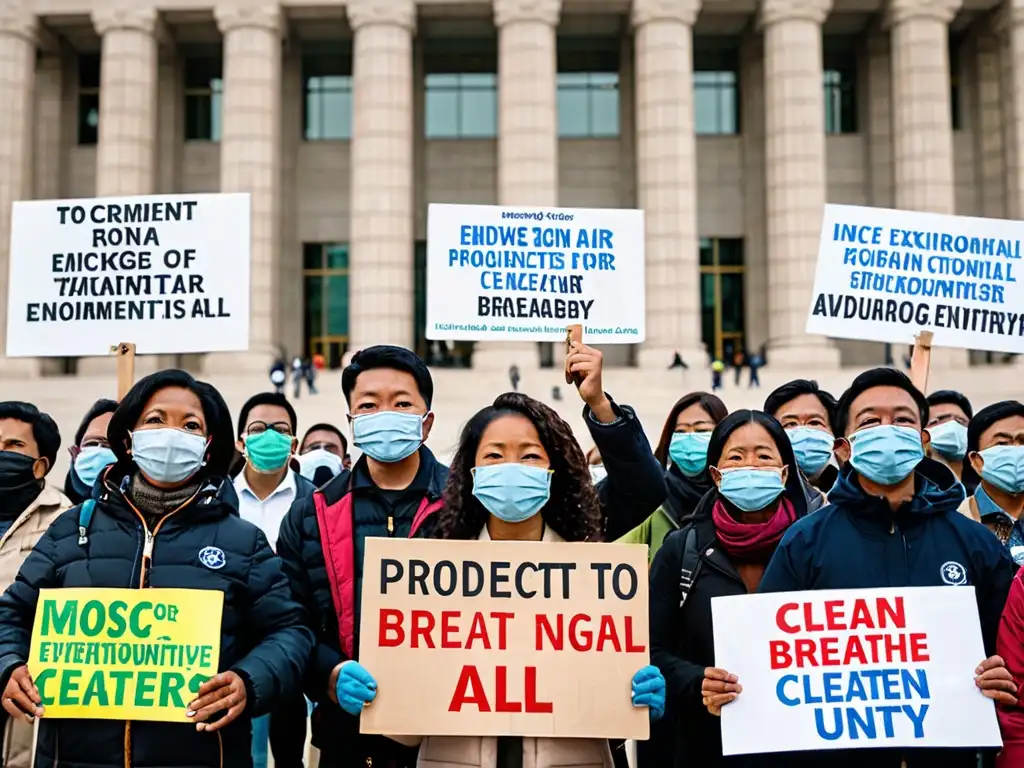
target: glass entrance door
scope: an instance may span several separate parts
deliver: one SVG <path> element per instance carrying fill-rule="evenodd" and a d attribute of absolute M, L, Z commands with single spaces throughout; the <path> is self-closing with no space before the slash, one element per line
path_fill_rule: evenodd
<path fill-rule="evenodd" d="M 328 368 L 340 368 L 348 339 L 349 304 L 348 244 L 320 244 L 304 244 L 304 328 L 306 341 L 305 356 L 323 355 Z"/>
<path fill-rule="evenodd" d="M 739 239 L 723 239 L 701 238 L 700 242 L 701 310 L 702 339 L 709 353 L 716 359 L 731 363 L 735 353 L 744 351 L 745 339 L 743 241 Z"/>

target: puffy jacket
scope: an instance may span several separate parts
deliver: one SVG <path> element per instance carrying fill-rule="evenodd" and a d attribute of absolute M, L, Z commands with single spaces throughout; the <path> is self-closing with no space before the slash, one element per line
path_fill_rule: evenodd
<path fill-rule="evenodd" d="M 996 537 L 982 525 L 957 512 L 966 492 L 948 468 L 928 458 L 915 469 L 915 495 L 894 513 L 884 499 L 867 495 L 861 488 L 857 473 L 849 466 L 844 469 L 829 494 L 829 505 L 793 525 L 784 537 L 761 582 L 759 592 L 774 592 L 824 589 L 974 585 L 976 593 L 986 654 L 994 653 L 999 622 L 1016 568 Z M 864 765 L 867 759 L 873 768 L 953 768 L 977 768 L 977 756 L 970 750 L 872 750 L 870 759 L 856 749 L 794 754 L 791 765 L 826 764 L 833 768 Z"/>
<path fill-rule="evenodd" d="M 293 599 L 286 578 L 263 533 L 237 516 L 237 500 L 231 481 L 211 478 L 183 508 L 164 517 L 152 533 L 152 555 L 147 573 L 141 555 L 147 532 L 141 516 L 127 497 L 128 476 L 115 483 L 112 467 L 96 490 L 98 497 L 85 546 L 79 544 L 79 507 L 71 508 L 56 519 L 25 561 L 16 579 L 0 600 L 0 683 L 5 684 L 14 670 L 28 659 L 31 630 L 40 589 L 54 588 L 186 588 L 224 591 L 224 605 L 221 632 L 220 670 L 234 670 L 245 682 L 248 698 L 246 711 L 240 719 L 214 734 L 200 733 L 190 724 L 41 718 L 36 755 L 37 765 L 76 768 L 186 766 L 250 766 L 250 717 L 266 714 L 279 699 L 297 690 L 314 641 L 302 607 Z M 224 565 L 215 571 L 199 563 L 199 552 L 210 545 L 224 550 Z"/>
<path fill-rule="evenodd" d="M 53 521 L 71 506 L 70 500 L 57 489 L 51 486 L 46 486 L 32 504 L 14 521 L 0 540 L 0 585 L 5 589 L 14 582 L 23 562 Z M 2 765 L 6 768 L 30 768 L 32 763 L 33 727 L 26 722 L 5 716 Z"/>

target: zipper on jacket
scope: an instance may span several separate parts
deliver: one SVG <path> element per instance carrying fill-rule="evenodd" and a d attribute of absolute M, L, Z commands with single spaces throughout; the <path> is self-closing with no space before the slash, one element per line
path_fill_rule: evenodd
<path fill-rule="evenodd" d="M 389 514 L 387 518 L 387 531 L 389 537 L 393 537 L 394 531 L 394 517 Z"/>

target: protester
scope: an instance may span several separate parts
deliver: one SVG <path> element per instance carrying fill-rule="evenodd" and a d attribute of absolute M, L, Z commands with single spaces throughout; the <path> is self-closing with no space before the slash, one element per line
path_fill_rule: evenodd
<path fill-rule="evenodd" d="M 0 403 L 0 585 L 4 590 L 13 583 L 26 557 L 56 518 L 71 506 L 71 502 L 59 490 L 45 484 L 45 478 L 55 463 L 61 440 L 58 428 L 52 418 L 30 403 L 9 401 Z M 4 758 L 3 763 L 6 768 L 30 768 L 32 760 L 33 728 L 21 718 L 9 718 L 4 711 L 0 716 L 0 732 Z"/>
<path fill-rule="evenodd" d="M 835 399 L 830 393 L 820 389 L 815 380 L 797 379 L 780 386 L 765 399 L 764 411 L 778 420 L 785 429 L 792 444 L 806 493 L 809 511 L 815 511 L 826 503 L 828 493 L 838 475 L 838 469 L 834 464 L 833 448 L 835 440 L 833 432 L 833 416 L 837 404 Z"/>
<path fill-rule="evenodd" d="M 300 444 L 298 461 L 301 475 L 312 482 L 316 487 L 320 487 L 343 470 L 351 467 L 351 459 L 348 453 L 348 440 L 341 430 L 327 422 L 314 425 L 307 430 Z"/>
<path fill-rule="evenodd" d="M 1024 569 L 1018 571 L 1012 583 L 1002 616 L 997 638 L 996 653 L 1006 661 L 1006 666 L 1019 688 L 1024 681 Z M 1000 703 L 997 707 L 1003 746 L 995 762 L 996 768 L 1019 768 L 1024 765 L 1024 707 L 1019 699 L 1016 703 Z"/>
<path fill-rule="evenodd" d="M 673 406 L 664 425 L 655 456 L 660 465 L 666 468 L 664 475 L 668 492 L 664 503 L 639 525 L 618 539 L 622 543 L 645 544 L 649 549 L 649 561 L 653 562 L 655 555 L 667 535 L 690 521 L 697 506 L 713 485 L 707 470 L 707 451 L 713 429 L 729 414 L 726 406 L 717 396 L 703 392 L 695 392 L 680 398 Z"/>
<path fill-rule="evenodd" d="M 100 399 L 92 405 L 76 431 L 74 444 L 69 448 L 71 462 L 64 484 L 64 493 L 72 504 L 78 504 L 91 497 L 94 485 L 102 470 L 117 460 L 111 450 L 107 438 L 107 429 L 111 416 L 117 407 L 117 402 L 110 399 Z"/>
<path fill-rule="evenodd" d="M 958 479 L 962 478 L 962 463 L 967 450 L 967 430 L 973 415 L 972 405 L 966 396 L 954 390 L 939 390 L 927 397 L 930 417 L 927 427 L 930 438 L 930 456 L 951 469 Z M 972 493 L 974 489 L 973 485 L 967 488 L 968 494 Z"/>
<path fill-rule="evenodd" d="M 25 720 L 40 716 L 35 765 L 110 767 L 135 766 L 251 766 L 249 718 L 260 715 L 297 689 L 312 646 L 313 636 L 263 533 L 238 517 L 234 487 L 225 477 L 234 452 L 231 419 L 219 392 L 182 371 L 162 371 L 143 378 L 131 388 L 112 417 L 107 434 L 118 462 L 104 471 L 89 526 L 80 533 L 80 508 L 73 508 L 56 519 L 23 564 L 15 582 L 0 599 L 0 677 L 5 683 L 2 707 L 13 717 Z M 195 700 L 187 703 L 188 723 L 47 718 L 26 661 L 40 589 L 62 588 L 177 588 L 219 590 L 225 593 L 219 657 L 221 672 L 202 685 Z M 215 567 L 205 565 L 216 555 Z"/>
<path fill-rule="evenodd" d="M 287 381 L 286 363 L 282 356 L 274 361 L 268 373 L 270 381 L 278 394 L 283 394 L 285 385 Z"/>
<path fill-rule="evenodd" d="M 928 403 L 903 372 L 879 367 L 859 375 L 838 402 L 834 423 L 837 436 L 837 452 L 845 463 L 825 508 L 796 522 L 785 535 L 762 578 L 759 592 L 781 592 L 828 589 L 973 585 L 986 653 L 994 654 L 1000 617 L 1014 573 L 1014 565 L 996 538 L 957 511 L 965 496 L 963 487 L 944 465 L 926 458 Z M 873 752 L 870 758 L 872 768 L 977 767 L 977 756 L 970 750 L 927 749 Z M 1001 658 L 992 655 L 979 665 L 976 680 L 981 693 L 999 702 L 1014 703 L 1016 687 Z M 742 681 L 725 669 L 708 668 L 702 688 L 705 706 L 715 715 L 742 691 Z M 832 768 L 862 766 L 865 758 L 861 751 L 837 751 L 788 754 L 788 765 L 828 765 Z"/>
<path fill-rule="evenodd" d="M 650 576 L 650 613 L 651 659 L 667 679 L 667 711 L 672 719 L 665 718 L 675 739 L 662 740 L 640 760 L 640 768 L 734 765 L 736 761 L 723 759 L 720 723 L 703 708 L 701 688 L 706 668 L 715 666 L 711 603 L 715 597 L 755 593 L 765 569 L 788 526 L 807 513 L 807 504 L 792 448 L 783 428 L 773 417 L 758 411 L 740 410 L 721 420 L 712 434 L 707 453 L 707 463 L 715 488 L 702 499 L 692 521 L 682 530 L 669 536 L 655 557 Z"/>
<path fill-rule="evenodd" d="M 712 377 L 712 392 L 718 391 L 723 389 L 723 374 L 726 367 L 724 362 L 719 359 L 714 359 L 710 365 Z"/>
<path fill-rule="evenodd" d="M 520 371 L 517 365 L 512 364 L 509 369 L 508 375 L 509 379 L 510 387 L 512 391 L 518 391 L 521 377 Z"/>
<path fill-rule="evenodd" d="M 313 483 L 290 469 L 289 463 L 296 446 L 297 418 L 295 410 L 283 394 L 268 392 L 254 395 L 243 406 L 239 414 L 235 446 L 245 460 L 234 480 L 240 517 L 261 529 L 272 549 L 276 549 L 281 522 L 292 506 L 311 495 L 315 489 Z M 295 691 L 289 700 L 277 702 L 271 715 L 253 721 L 253 755 L 255 768 L 265 768 L 268 737 L 276 768 L 301 768 L 305 750 L 307 710 L 306 701 L 301 691 Z"/>
<path fill-rule="evenodd" d="M 343 471 L 309 497 L 296 504 L 282 523 L 277 547 L 294 590 L 308 612 L 317 631 L 317 642 L 305 679 L 306 695 L 317 704 L 312 719 L 313 744 L 319 748 L 321 768 L 364 768 L 368 765 L 412 766 L 416 753 L 382 736 L 359 734 L 359 721 L 338 707 L 336 685 L 342 662 L 356 657 L 364 543 L 367 536 L 411 537 L 428 535 L 433 529 L 448 471 L 424 444 L 433 424 L 433 382 L 427 365 L 411 351 L 397 346 L 372 346 L 356 353 L 342 375 L 342 390 L 348 404 L 355 446 L 364 453 L 349 471 Z M 325 526 L 329 532 L 326 548 L 321 539 Z"/>
<path fill-rule="evenodd" d="M 749 388 L 760 388 L 759 370 L 765 363 L 758 352 L 749 357 L 747 364 L 749 368 Z"/>
<path fill-rule="evenodd" d="M 445 491 L 445 504 L 439 519 L 440 536 L 444 539 L 565 542 L 600 542 L 603 519 L 583 454 L 569 427 L 551 408 L 522 394 L 507 393 L 472 417 L 462 432 Z M 418 765 L 453 765 L 489 768 L 522 765 L 538 768 L 560 768 L 564 766 L 612 766 L 612 757 L 607 740 L 583 739 L 448 737 L 392 737 L 419 746 Z M 376 697 L 377 687 L 371 672 L 353 660 L 343 664 L 337 683 L 337 696 L 343 708 L 355 717 Z M 649 707 L 652 719 L 660 718 L 664 707 L 664 679 L 655 667 L 640 669 L 632 679 L 632 705 Z"/>
<path fill-rule="evenodd" d="M 1024 523 L 1020 520 L 1024 507 L 1024 404 L 1018 401 L 1003 401 L 986 407 L 973 417 L 967 435 L 966 453 L 962 469 L 964 484 L 977 487 L 974 494 L 966 499 L 959 509 L 962 513 L 985 524 L 998 538 L 1018 566 L 1024 564 Z"/>

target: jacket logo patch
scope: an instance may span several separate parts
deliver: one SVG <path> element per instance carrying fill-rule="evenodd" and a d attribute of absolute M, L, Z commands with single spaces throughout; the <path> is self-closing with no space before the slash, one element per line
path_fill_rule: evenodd
<path fill-rule="evenodd" d="M 208 546 L 199 551 L 198 558 L 200 563 L 209 568 L 215 570 L 222 568 L 226 563 L 226 559 L 224 551 L 218 547 Z"/>
<path fill-rule="evenodd" d="M 948 561 L 941 566 L 940 573 L 942 581 L 947 585 L 956 586 L 966 585 L 967 581 L 967 576 L 966 569 L 961 564 L 954 561 Z"/>

